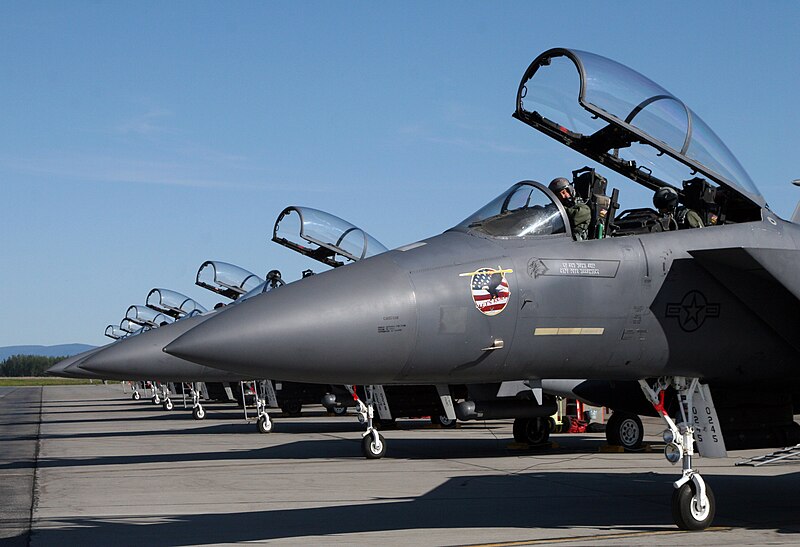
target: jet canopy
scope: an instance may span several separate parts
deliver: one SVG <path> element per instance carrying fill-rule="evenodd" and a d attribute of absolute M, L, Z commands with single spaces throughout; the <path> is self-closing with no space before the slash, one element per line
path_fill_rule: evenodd
<path fill-rule="evenodd" d="M 206 261 L 200 266 L 196 278 L 196 284 L 211 291 L 233 300 L 250 291 L 264 282 L 262 278 L 238 266 L 220 261 Z"/>
<path fill-rule="evenodd" d="M 147 307 L 170 316 L 177 319 L 197 311 L 202 313 L 208 310 L 191 298 L 175 291 L 159 288 L 154 288 L 148 294 L 146 302 Z"/>
<path fill-rule="evenodd" d="M 163 323 L 169 323 L 174 322 L 174 319 L 160 312 L 154 310 L 146 306 L 138 305 L 132 305 L 127 309 L 125 318 L 131 322 L 140 326 L 145 326 L 153 328 L 160 326 Z"/>
<path fill-rule="evenodd" d="M 705 178 L 723 188 L 729 211 L 766 207 L 765 200 L 741 165 L 721 140 L 684 102 L 636 71 L 605 57 L 582 51 L 557 48 L 542 53 L 529 66 L 520 83 L 514 117 L 600 163 L 652 189 L 670 185 L 680 190 L 681 182 L 698 176 Z"/>
<path fill-rule="evenodd" d="M 110 324 L 106 328 L 104 334 L 108 337 L 116 340 L 127 336 L 131 333 L 124 330 L 117 325 Z"/>
<path fill-rule="evenodd" d="M 565 212 L 563 206 L 554 196 L 551 191 L 539 183 L 532 181 L 524 181 L 516 184 L 458 225 L 454 229 L 460 231 L 472 230 L 492 237 L 509 238 L 544 236 L 567 234 L 569 223 L 565 221 Z"/>
<path fill-rule="evenodd" d="M 343 266 L 346 261 L 356 261 L 388 251 L 388 249 L 361 229 L 338 217 L 323 211 L 305 207 L 290 206 L 283 210 L 276 220 L 273 231 L 273 241 L 333 267 Z"/>
<path fill-rule="evenodd" d="M 120 322 L 119 329 L 124 332 L 127 333 L 126 336 L 130 334 L 136 334 L 146 329 L 149 329 L 149 327 L 144 327 L 140 324 L 136 323 L 132 321 L 126 317 Z"/>

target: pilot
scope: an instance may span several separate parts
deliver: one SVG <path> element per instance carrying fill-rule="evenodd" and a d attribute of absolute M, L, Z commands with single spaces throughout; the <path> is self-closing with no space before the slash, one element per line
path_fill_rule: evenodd
<path fill-rule="evenodd" d="M 591 219 L 591 209 L 577 196 L 573 186 L 567 178 L 559 177 L 552 180 L 549 185 L 549 189 L 557 196 L 565 208 L 570 224 L 572 230 L 573 238 L 578 241 L 585 240 L 588 238 L 588 230 Z"/>
<path fill-rule="evenodd" d="M 653 199 L 653 204 L 662 216 L 661 221 L 662 225 L 665 230 L 669 230 L 693 228 L 699 228 L 704 227 L 703 221 L 697 212 L 682 205 L 679 205 L 679 196 L 676 190 L 670 187 L 661 187 L 655 193 Z"/>

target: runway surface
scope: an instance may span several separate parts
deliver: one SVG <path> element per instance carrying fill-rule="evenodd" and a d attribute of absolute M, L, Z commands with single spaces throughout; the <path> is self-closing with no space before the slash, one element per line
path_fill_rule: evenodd
<path fill-rule="evenodd" d="M 670 517 L 671 482 L 679 477 L 679 468 L 670 466 L 659 451 L 632 454 L 598 453 L 605 440 L 602 434 L 553 435 L 558 446 L 542 452 L 510 451 L 511 421 L 468 424 L 455 430 L 424 428 L 422 420 L 400 421 L 400 429 L 383 432 L 389 443 L 386 458 L 367 462 L 360 454 L 360 427 L 353 416 L 335 417 L 309 410 L 300 418 L 275 418 L 275 433 L 261 435 L 231 407 L 209 405 L 206 420 L 196 421 L 178 405 L 170 414 L 146 401 L 132 402 L 119 385 L 17 388 L 0 399 L 0 543 L 37 546 L 64 545 L 197 545 L 246 543 L 307 544 L 530 545 L 564 543 L 571 545 L 661 545 L 798 544 L 800 534 L 800 463 L 749 468 L 733 467 L 735 461 L 765 450 L 735 452 L 724 460 L 701 459 L 696 462 L 716 494 L 718 506 L 714 529 L 699 533 L 677 532 Z M 663 426 L 656 420 L 645 421 L 654 442 Z"/>

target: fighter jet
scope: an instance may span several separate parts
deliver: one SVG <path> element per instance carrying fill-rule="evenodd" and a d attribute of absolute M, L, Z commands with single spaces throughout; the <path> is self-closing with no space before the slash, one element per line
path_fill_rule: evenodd
<path fill-rule="evenodd" d="M 703 456 L 725 455 L 726 431 L 745 432 L 754 444 L 780 446 L 798 440 L 792 413 L 800 399 L 798 322 L 800 226 L 776 216 L 730 150 L 685 102 L 639 73 L 604 56 L 556 47 L 539 55 L 526 70 L 517 92 L 515 118 L 600 164 L 596 169 L 577 169 L 573 176 L 574 198 L 584 200 L 593 213 L 586 240 L 575 238 L 564 203 L 542 181 L 522 180 L 447 232 L 306 280 L 299 286 L 256 297 L 199 325 L 165 348 L 168 353 L 201 363 L 302 381 L 371 384 L 414 383 L 480 383 L 524 379 L 534 386 L 544 378 L 583 378 L 608 381 L 634 381 L 665 423 L 666 458 L 683 466 L 672 497 L 673 516 L 680 529 L 703 529 L 711 524 L 715 510 L 714 494 L 693 465 L 694 442 Z M 626 194 L 607 191 L 604 167 L 650 190 L 673 188 L 683 206 L 695 210 L 705 227 L 667 231 L 661 217 L 679 212 L 638 208 L 614 214 Z M 500 274 L 508 288 L 493 295 L 476 280 Z"/>

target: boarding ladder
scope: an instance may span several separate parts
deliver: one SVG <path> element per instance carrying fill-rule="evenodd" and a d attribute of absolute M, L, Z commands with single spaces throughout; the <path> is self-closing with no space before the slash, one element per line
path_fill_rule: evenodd
<path fill-rule="evenodd" d="M 751 466 L 755 467 L 780 461 L 800 461 L 800 444 L 791 447 L 787 447 L 777 451 L 761 456 L 754 457 L 749 459 L 740 461 L 735 463 L 736 466 Z"/>

